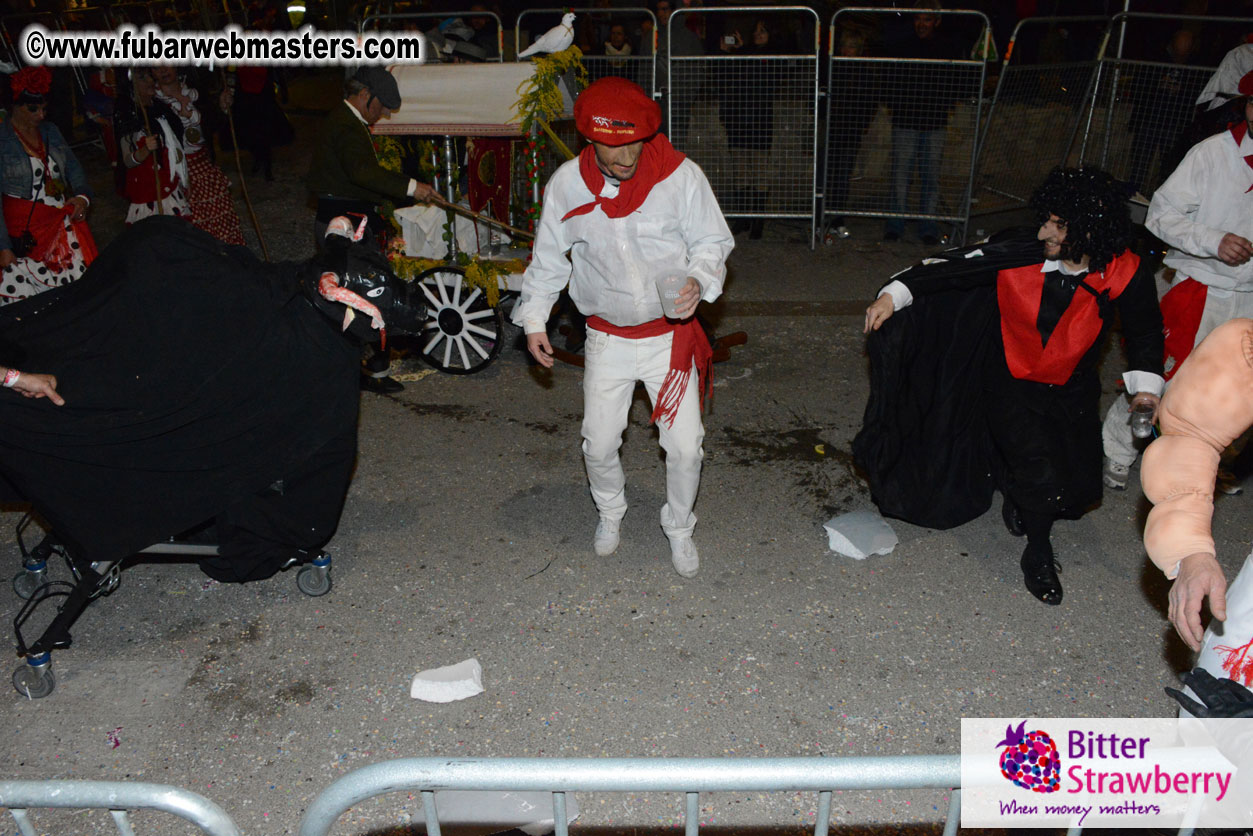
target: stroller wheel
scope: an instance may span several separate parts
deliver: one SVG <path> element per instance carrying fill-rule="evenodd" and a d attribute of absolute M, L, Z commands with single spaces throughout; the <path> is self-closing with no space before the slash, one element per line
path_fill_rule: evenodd
<path fill-rule="evenodd" d="M 14 576 L 12 582 L 12 589 L 18 597 L 24 600 L 30 600 L 37 589 L 46 583 L 46 571 L 42 569 L 38 570 L 32 570 L 24 569 Z"/>
<path fill-rule="evenodd" d="M 51 668 L 46 662 L 40 666 L 35 666 L 25 663 L 21 664 L 14 672 L 12 679 L 13 684 L 18 693 L 32 700 L 44 698 L 51 694 L 55 687 L 55 678 Z"/>
<path fill-rule="evenodd" d="M 318 597 L 326 594 L 332 589 L 332 581 L 330 575 L 330 556 L 323 552 L 314 562 L 301 568 L 298 573 L 296 581 L 298 589 L 307 596 Z"/>

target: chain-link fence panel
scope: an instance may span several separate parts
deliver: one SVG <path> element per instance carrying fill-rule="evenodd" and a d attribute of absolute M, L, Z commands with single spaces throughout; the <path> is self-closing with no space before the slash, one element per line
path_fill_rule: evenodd
<path fill-rule="evenodd" d="M 828 104 L 826 125 L 824 219 L 831 227 L 842 227 L 847 216 L 883 217 L 887 236 L 902 236 L 908 220 L 918 220 L 918 231 L 924 240 L 941 238 L 943 224 L 956 229 L 956 239 L 964 236 L 985 76 L 984 56 L 991 27 L 982 12 L 959 10 L 926 10 L 904 15 L 893 9 L 845 8 L 836 13 L 830 23 Z"/>
<path fill-rule="evenodd" d="M 973 216 L 1020 209 L 1027 205 L 1033 191 L 1053 167 L 1070 159 L 1092 88 L 1102 43 L 1107 35 L 1108 18 L 1095 16 L 1026 18 L 1018 23 L 1007 47 L 978 150 L 971 211 Z"/>
<path fill-rule="evenodd" d="M 1191 130 L 1198 98 L 1217 68 L 1229 41 L 1221 33 L 1243 33 L 1253 29 L 1253 18 L 1231 18 L 1123 13 L 1111 19 L 1110 36 L 1099 62 L 1097 80 L 1089 100 L 1080 155 L 1083 164 L 1096 165 L 1127 182 L 1148 197 L 1172 171 L 1191 145 L 1211 132 L 1203 125 Z"/>
<path fill-rule="evenodd" d="M 677 9 L 668 21 L 670 43 L 677 43 L 676 30 L 682 27 L 705 43 L 718 45 L 704 55 L 670 54 L 668 68 L 669 88 L 665 107 L 667 132 L 674 146 L 699 164 L 709 180 L 725 215 L 735 217 L 809 218 L 816 221 L 819 67 L 817 13 L 802 7 L 745 7 L 729 8 Z"/>
<path fill-rule="evenodd" d="M 520 12 L 514 28 L 517 53 L 521 52 L 536 39 L 560 24 L 565 13 L 575 13 L 573 42 L 583 53 L 583 62 L 591 82 L 607 76 L 623 77 L 637 83 L 652 96 L 656 90 L 656 68 L 657 20 L 650 10 L 642 7 L 588 8 L 569 8 L 531 9 Z"/>

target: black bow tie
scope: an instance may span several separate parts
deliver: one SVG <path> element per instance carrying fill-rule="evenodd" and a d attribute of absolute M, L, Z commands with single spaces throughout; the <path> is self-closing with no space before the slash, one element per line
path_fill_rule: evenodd
<path fill-rule="evenodd" d="M 1077 289 L 1082 282 L 1086 277 L 1086 272 L 1081 274 L 1073 275 L 1065 273 L 1060 270 L 1054 272 L 1056 280 L 1061 288 L 1072 292 Z"/>

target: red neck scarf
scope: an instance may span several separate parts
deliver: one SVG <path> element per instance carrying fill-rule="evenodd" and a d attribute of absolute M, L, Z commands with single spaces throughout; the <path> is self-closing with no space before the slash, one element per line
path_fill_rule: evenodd
<path fill-rule="evenodd" d="M 672 427 L 679 405 L 685 394 L 694 364 L 698 375 L 698 388 L 701 408 L 712 388 L 712 348 L 704 330 L 694 316 L 682 321 L 661 318 L 633 326 L 617 326 L 593 314 L 587 320 L 588 327 L 613 335 L 633 339 L 646 338 L 672 332 L 673 338 L 669 370 L 659 390 L 650 419 L 651 424 L 665 419 L 668 427 Z"/>
<path fill-rule="evenodd" d="M 594 147 L 590 144 L 583 149 L 579 156 L 579 171 L 586 186 L 595 197 L 593 201 L 574 208 L 563 216 L 562 222 L 574 216 L 591 213 L 598 205 L 610 219 L 624 217 L 639 208 L 655 185 L 668 177 L 685 158 L 684 154 L 675 150 L 666 136 L 660 132 L 644 142 L 635 175 L 629 180 L 621 181 L 617 196 L 613 198 L 601 197 L 600 193 L 605 183 L 605 178 L 596 161 Z"/>
<path fill-rule="evenodd" d="M 1237 149 L 1239 149 L 1245 136 L 1248 131 L 1248 125 L 1245 120 L 1241 120 L 1230 125 L 1230 132 L 1236 143 Z M 1246 164 L 1253 168 L 1253 155 L 1245 155 L 1244 158 Z M 1253 191 L 1253 184 L 1245 192 Z"/>

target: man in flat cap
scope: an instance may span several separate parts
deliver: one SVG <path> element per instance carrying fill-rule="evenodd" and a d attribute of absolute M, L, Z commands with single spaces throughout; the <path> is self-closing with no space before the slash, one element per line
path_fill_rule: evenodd
<path fill-rule="evenodd" d="M 620 523 L 626 512 L 625 477 L 618 453 L 637 381 L 645 384 L 666 457 L 666 501 L 660 512 L 661 527 L 669 539 L 673 568 L 684 578 L 696 575 L 700 561 L 692 539 L 696 518 L 692 511 L 698 490 L 703 452 L 702 402 L 711 382 L 711 348 L 694 314 L 699 300 L 714 301 L 722 292 L 726 259 L 735 243 L 704 173 L 659 133 L 660 107 L 636 83 L 608 76 L 590 85 L 575 101 L 575 127 L 590 142 L 577 157 L 558 168 L 547 185 L 533 256 L 513 319 L 526 330 L 529 351 L 543 367 L 554 366 L 545 324 L 560 292 L 568 283 L 571 300 L 588 319 L 585 348 L 583 450 L 591 492 L 600 515 L 593 544 L 596 554 L 607 557 L 618 547 Z M 672 278 L 681 287 L 669 317 L 665 316 L 657 281 Z"/>
<path fill-rule="evenodd" d="M 346 80 L 344 103 L 331 109 L 319 131 L 306 184 L 317 200 L 315 238 L 319 246 L 330 219 L 342 215 L 367 217 L 370 233 L 377 235 L 383 224 L 377 207 L 385 201 L 401 202 L 411 198 L 423 203 L 436 195 L 431 186 L 385 168 L 378 162 L 369 127 L 401 107 L 401 97 L 396 80 L 385 68 L 365 65 Z M 365 363 L 361 385 L 370 392 L 391 393 L 403 390 L 403 385 L 389 377 L 387 354 L 376 351 Z"/>

